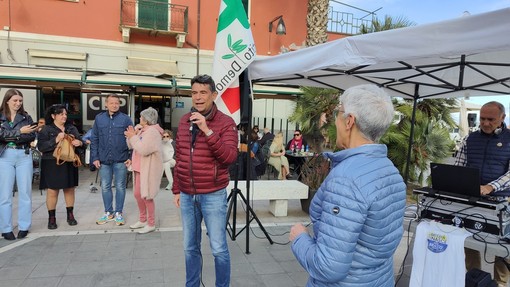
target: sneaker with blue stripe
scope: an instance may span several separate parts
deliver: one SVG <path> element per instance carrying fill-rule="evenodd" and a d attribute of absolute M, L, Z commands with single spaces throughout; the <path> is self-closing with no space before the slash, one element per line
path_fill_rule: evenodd
<path fill-rule="evenodd" d="M 112 214 L 109 212 L 105 212 L 105 214 L 97 220 L 96 219 L 96 224 L 101 225 L 102 225 L 110 221 L 113 221 L 114 219 L 114 214 Z"/>
<path fill-rule="evenodd" d="M 117 226 L 120 226 L 125 224 L 125 220 L 122 214 L 123 213 L 117 212 L 115 214 L 115 221 Z"/>

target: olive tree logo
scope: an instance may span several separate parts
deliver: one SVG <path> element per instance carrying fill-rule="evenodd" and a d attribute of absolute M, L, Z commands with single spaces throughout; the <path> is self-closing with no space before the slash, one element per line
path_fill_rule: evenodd
<path fill-rule="evenodd" d="M 226 54 L 222 56 L 222 59 L 226 60 L 231 59 L 235 57 L 242 61 L 244 64 L 245 62 L 237 55 L 242 52 L 247 48 L 247 44 L 243 44 L 243 39 L 240 39 L 232 43 L 232 35 L 228 33 L 227 40 L 227 46 L 231 53 Z"/>

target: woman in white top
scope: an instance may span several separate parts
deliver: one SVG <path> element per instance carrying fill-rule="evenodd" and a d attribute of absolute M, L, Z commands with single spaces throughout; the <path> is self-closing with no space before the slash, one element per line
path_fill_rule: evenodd
<path fill-rule="evenodd" d="M 174 151 L 175 151 L 174 147 L 175 143 L 173 140 L 173 134 L 171 130 L 165 129 L 162 136 L 163 146 L 163 163 L 164 173 L 168 181 L 168 184 L 165 189 L 169 191 L 172 187 L 173 181 L 172 168 L 175 166 L 176 162 L 174 158 Z"/>

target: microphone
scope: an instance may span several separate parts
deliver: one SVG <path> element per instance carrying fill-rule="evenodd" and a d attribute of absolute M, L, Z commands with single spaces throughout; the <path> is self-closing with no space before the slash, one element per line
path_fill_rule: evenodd
<path fill-rule="evenodd" d="M 193 121 L 189 119 L 188 122 L 189 120 L 190 124 L 189 131 L 192 132 L 193 130 L 197 128 L 197 127 L 196 123 L 195 125 Z M 191 113 L 198 112 L 198 110 L 196 108 L 192 107 L 190 111 Z"/>
<path fill-rule="evenodd" d="M 190 121 L 190 128 L 189 128 L 191 135 L 191 147 L 193 148 L 195 143 L 196 137 L 198 133 L 199 130 L 197 124 L 195 124 L 192 120 L 188 120 Z M 192 107 L 190 111 L 191 113 L 195 112 L 199 112 L 198 111 L 196 108 Z"/>

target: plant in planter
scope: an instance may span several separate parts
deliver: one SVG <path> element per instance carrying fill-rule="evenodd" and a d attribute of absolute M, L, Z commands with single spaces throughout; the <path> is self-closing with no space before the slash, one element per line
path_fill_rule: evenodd
<path fill-rule="evenodd" d="M 309 186 L 309 195 L 307 199 L 301 199 L 302 210 L 308 213 L 310 204 L 316 192 L 324 180 L 330 172 L 330 161 L 326 158 L 319 154 L 314 156 L 303 165 L 301 171 L 301 182 Z"/>

